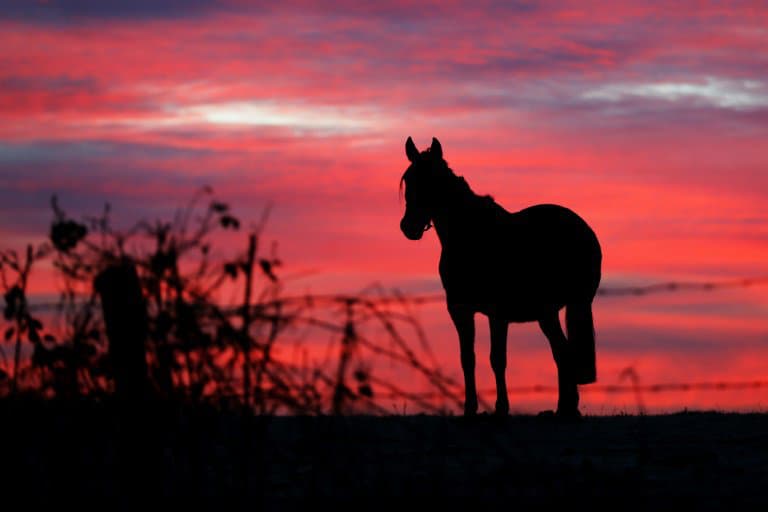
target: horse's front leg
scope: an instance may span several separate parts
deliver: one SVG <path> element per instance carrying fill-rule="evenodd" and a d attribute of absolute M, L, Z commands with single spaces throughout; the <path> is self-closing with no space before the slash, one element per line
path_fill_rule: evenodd
<path fill-rule="evenodd" d="M 475 360 L 474 345 L 475 335 L 474 312 L 465 307 L 449 305 L 448 310 L 451 318 L 457 330 L 459 338 L 460 346 L 461 364 L 464 376 L 465 388 L 464 416 L 470 416 L 475 415 L 477 411 L 478 405 L 475 376 Z"/>
<path fill-rule="evenodd" d="M 505 318 L 492 314 L 489 318 L 490 337 L 491 345 L 490 358 L 491 366 L 495 376 L 497 396 L 495 408 L 496 415 L 507 415 L 509 410 L 509 404 L 507 392 L 505 374 L 507 359 L 507 343 L 508 323 Z"/>

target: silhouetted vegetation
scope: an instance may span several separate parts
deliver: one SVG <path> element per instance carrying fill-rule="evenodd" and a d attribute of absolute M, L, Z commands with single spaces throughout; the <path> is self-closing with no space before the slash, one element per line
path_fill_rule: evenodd
<path fill-rule="evenodd" d="M 437 369 L 422 331 L 408 309 L 408 300 L 378 300 L 382 289 L 356 295 L 309 295 L 288 297 L 283 294 L 282 264 L 275 243 L 266 243 L 262 235 L 268 214 L 255 223 L 243 223 L 227 204 L 215 199 L 210 189 L 203 189 L 169 220 L 141 220 L 125 231 L 113 227 L 109 205 L 97 216 L 74 220 L 54 197 L 51 203 L 53 218 L 47 241 L 20 254 L 10 249 L 0 253 L 0 270 L 5 296 L 5 344 L 1 347 L 0 394 L 66 398 L 80 397 L 101 398 L 111 396 L 131 350 L 144 352 L 146 368 L 134 363 L 139 380 L 146 378 L 152 397 L 191 404 L 242 405 L 257 414 L 290 413 L 304 414 L 362 412 L 392 412 L 391 403 L 408 400 L 427 410 L 443 411 L 460 403 L 460 386 Z M 422 379 L 431 398 L 424 400 L 376 374 L 373 367 L 383 359 Z M 59 299 L 52 304 L 31 304 L 29 284 L 31 272 L 53 272 L 50 282 L 59 286 Z M 216 246 L 225 234 L 243 233 L 242 250 Z M 131 272 L 137 276 L 140 295 L 132 302 L 125 297 L 134 292 L 118 287 L 117 282 L 130 282 Z M 324 356 L 318 356 L 319 338 L 333 339 Z M 107 304 L 105 297 L 114 297 L 115 305 Z M 112 319 L 103 312 L 112 308 Z M 128 338 L 115 344 L 114 337 Z"/>

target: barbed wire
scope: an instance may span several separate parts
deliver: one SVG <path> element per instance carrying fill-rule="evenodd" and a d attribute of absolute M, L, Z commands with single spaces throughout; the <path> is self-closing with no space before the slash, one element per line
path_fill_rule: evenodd
<path fill-rule="evenodd" d="M 753 380 L 749 381 L 721 381 L 665 383 L 641 385 L 625 384 L 613 384 L 603 385 L 595 384 L 579 387 L 579 393 L 602 393 L 611 394 L 648 393 L 653 394 L 673 392 L 699 391 L 729 391 L 768 388 L 768 380 Z M 513 395 L 554 394 L 558 393 L 558 387 L 550 385 L 533 385 L 529 386 L 507 387 L 508 394 Z M 443 396 L 433 391 L 423 393 L 410 393 L 411 397 L 421 400 L 437 399 Z M 485 396 L 495 396 L 496 390 L 489 388 L 478 390 L 478 394 Z M 391 398 L 384 394 L 378 393 L 379 398 Z"/>
<path fill-rule="evenodd" d="M 389 295 L 382 294 L 370 296 L 366 296 L 342 294 L 311 294 L 283 297 L 272 302 L 260 303 L 258 307 L 271 307 L 279 303 L 285 305 L 294 304 L 321 305 L 338 304 L 371 306 L 404 305 L 420 305 L 445 301 L 445 294 L 433 294 L 405 295 L 397 291 Z M 768 276 L 755 277 L 718 281 L 672 281 L 640 286 L 610 287 L 602 287 L 598 289 L 597 295 L 607 297 L 633 297 L 664 293 L 689 292 L 710 292 L 724 289 L 739 288 L 768 285 Z M 38 302 L 30 305 L 30 310 L 41 311 L 57 309 L 61 306 L 55 302 Z"/>
<path fill-rule="evenodd" d="M 602 288 L 598 290 L 597 294 L 601 296 L 636 296 L 667 292 L 700 291 L 712 291 L 730 288 L 743 288 L 768 284 L 768 276 L 736 279 L 719 281 L 705 281 L 695 282 L 675 281 L 653 284 L 644 286 L 624 287 L 614 287 Z"/>
<path fill-rule="evenodd" d="M 361 314 L 366 312 L 378 318 L 389 331 L 390 337 L 396 341 L 401 337 L 390 324 L 392 320 L 403 321 L 409 324 L 415 322 L 407 312 L 408 307 L 445 301 L 444 294 L 407 295 L 397 291 L 388 292 L 379 287 L 368 295 L 324 294 L 289 296 L 257 304 L 252 306 L 254 312 L 263 312 L 275 307 L 318 308 L 332 314 L 340 307 L 344 309 L 353 308 Z M 414 367 L 434 385 L 430 391 L 413 392 L 400 388 L 393 383 L 370 376 L 370 381 L 376 388 L 376 400 L 406 399 L 425 408 L 438 409 L 431 401 L 438 400 L 459 403 L 460 386 L 445 375 L 420 362 L 405 344 L 401 342 L 402 353 L 382 345 L 377 345 L 358 332 L 357 341 L 373 354 Z M 639 410 L 643 411 L 642 396 L 646 394 L 673 393 L 696 391 L 714 392 L 763 389 L 768 388 L 768 380 L 687 382 L 678 382 L 651 384 L 641 384 L 636 377 L 628 384 L 596 384 L 580 387 L 581 393 L 636 394 Z M 665 293 L 688 292 L 711 292 L 724 289 L 744 288 L 768 284 L 768 277 L 756 277 L 716 281 L 673 281 L 640 286 L 611 287 L 607 286 L 599 289 L 597 295 L 612 298 L 628 298 Z M 294 321 L 337 333 L 343 333 L 347 327 L 335 319 L 325 319 L 314 315 L 307 317 L 299 314 L 292 317 Z M 558 394 L 558 387 L 553 385 L 531 385 L 507 388 L 510 395 Z M 30 309 L 41 310 L 51 310 L 61 307 L 56 303 L 39 303 L 30 305 Z M 242 314 L 243 306 L 222 307 L 220 312 L 230 315 Z M 495 389 L 479 390 L 479 399 L 495 396 Z M 365 320 L 364 316 L 359 316 L 357 321 Z"/>

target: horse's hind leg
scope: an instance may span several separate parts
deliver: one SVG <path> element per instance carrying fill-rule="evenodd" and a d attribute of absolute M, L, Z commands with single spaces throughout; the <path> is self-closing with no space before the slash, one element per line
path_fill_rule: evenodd
<path fill-rule="evenodd" d="M 448 310 L 451 318 L 454 323 L 458 333 L 460 345 L 461 363 L 464 376 L 465 386 L 465 392 L 464 415 L 469 416 L 476 415 L 478 404 L 475 377 L 475 358 L 474 347 L 475 333 L 474 314 L 471 310 L 457 306 L 448 305 Z"/>
<path fill-rule="evenodd" d="M 509 408 L 509 404 L 506 386 L 505 374 L 507 358 L 507 344 L 508 322 L 503 318 L 491 315 L 489 318 L 491 345 L 490 362 L 494 373 L 496 384 L 497 398 L 495 406 L 495 413 L 502 416 L 508 414 Z"/>
<path fill-rule="evenodd" d="M 557 408 L 557 415 L 565 417 L 577 417 L 581 415 L 578 410 L 579 396 L 577 387 L 573 373 L 573 366 L 567 351 L 567 340 L 561 326 L 557 310 L 543 316 L 539 321 L 539 325 L 549 342 L 557 368 L 558 376 L 558 388 L 559 394 Z"/>

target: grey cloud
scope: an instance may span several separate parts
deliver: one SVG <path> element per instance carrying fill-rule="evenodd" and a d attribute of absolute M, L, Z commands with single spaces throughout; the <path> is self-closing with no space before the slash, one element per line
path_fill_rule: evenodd
<path fill-rule="evenodd" d="M 33 23 L 56 23 L 73 21 L 85 19 L 114 19 L 127 18 L 132 19 L 169 18 L 199 16 L 220 6 L 220 2 L 213 0 L 118 0 L 114 1 L 94 0 L 51 0 L 44 2 L 28 0 L 0 0 L 0 18 L 20 20 Z"/>

